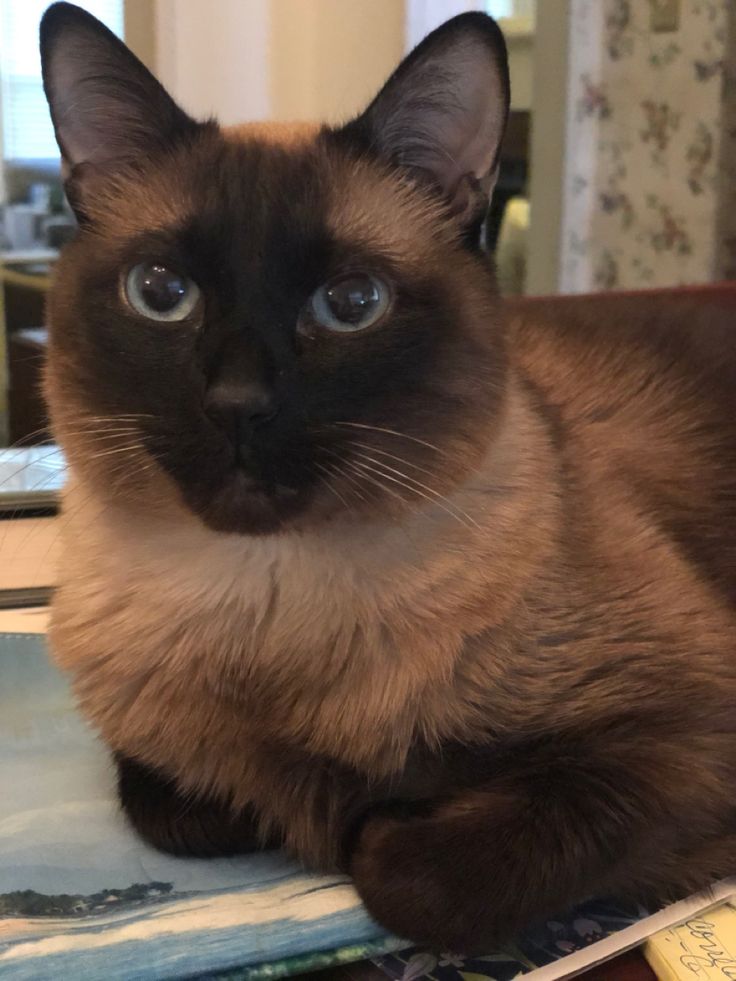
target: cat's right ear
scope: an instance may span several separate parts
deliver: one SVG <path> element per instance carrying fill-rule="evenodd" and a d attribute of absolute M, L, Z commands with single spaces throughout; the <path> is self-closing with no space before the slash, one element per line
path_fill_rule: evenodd
<path fill-rule="evenodd" d="M 82 164 L 103 169 L 143 158 L 168 147 L 182 134 L 193 132 L 200 126 L 183 111 L 148 70 L 109 29 L 90 14 L 73 4 L 60 2 L 49 7 L 40 23 L 40 41 L 43 81 L 66 177 Z"/>
<path fill-rule="evenodd" d="M 469 12 L 452 18 L 428 35 L 402 62 L 363 114 L 332 133 L 335 137 L 368 154 L 377 154 L 385 161 L 429 183 L 445 200 L 456 222 L 465 229 L 479 228 L 499 172 L 500 149 L 509 111 L 510 96 L 507 51 L 502 32 L 492 18 L 479 12 Z"/>

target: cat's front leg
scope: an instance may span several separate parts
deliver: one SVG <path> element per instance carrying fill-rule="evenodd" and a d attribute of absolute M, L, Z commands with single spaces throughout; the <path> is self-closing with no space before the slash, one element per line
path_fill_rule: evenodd
<path fill-rule="evenodd" d="M 182 794 L 173 781 L 163 773 L 132 758 L 117 754 L 115 760 L 118 772 L 118 790 L 121 806 L 131 824 L 142 838 L 157 849 L 177 855 L 206 857 L 223 856 L 255 851 L 267 847 L 277 847 L 281 843 L 275 841 L 264 844 L 259 838 L 254 814 L 248 810 L 235 812 L 216 799 Z"/>
<path fill-rule="evenodd" d="M 592 895 L 639 895 L 652 886 L 659 891 L 677 886 L 676 856 L 679 840 L 674 804 L 663 799 L 671 776 L 658 769 L 656 761 L 582 762 L 565 754 L 559 761 L 543 760 L 510 770 L 479 785 L 430 804 L 386 806 L 368 816 L 356 838 L 348 865 L 365 905 L 377 921 L 397 935 L 436 948 L 486 954 L 540 917 L 558 913 Z"/>
<path fill-rule="evenodd" d="M 435 805 L 430 813 L 426 804 L 420 814 L 411 817 L 404 804 L 395 817 L 388 808 L 366 819 L 349 868 L 358 891 L 372 916 L 395 935 L 437 949 L 469 953 L 487 953 L 509 939 L 538 914 L 564 908 L 567 898 L 577 895 L 578 866 L 566 867 L 559 852 L 566 847 L 537 825 L 542 815 L 525 815 L 523 801 L 489 790 L 478 790 Z M 577 863 L 577 857 L 570 854 L 569 861 Z M 557 870 L 550 882 L 550 869 Z"/>

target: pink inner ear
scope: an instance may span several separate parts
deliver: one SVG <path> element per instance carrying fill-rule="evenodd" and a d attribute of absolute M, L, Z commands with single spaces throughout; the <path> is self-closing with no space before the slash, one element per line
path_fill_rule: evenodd
<path fill-rule="evenodd" d="M 58 140 L 67 171 L 84 162 L 96 165 L 139 158 L 152 151 L 167 147 L 180 130 L 195 128 L 196 124 L 178 107 L 148 70 L 112 32 L 90 15 L 76 7 L 50 8 L 40 25 L 44 83 Z"/>
<path fill-rule="evenodd" d="M 465 174 L 471 174 L 479 180 L 488 176 L 493 167 L 506 123 L 508 104 L 503 96 L 504 86 L 500 71 L 490 57 L 486 46 L 477 42 L 467 42 L 445 59 L 445 86 L 444 101 L 438 101 L 435 111 L 430 111 L 423 125 L 423 132 L 432 133 L 437 146 L 445 149 L 438 161 L 440 169 L 445 171 L 446 177 L 441 183 L 448 189 Z"/>
<path fill-rule="evenodd" d="M 501 80 L 488 70 L 477 72 L 470 64 L 467 74 L 471 81 L 468 92 L 458 92 L 458 103 L 462 99 L 464 120 L 455 122 L 454 140 L 457 147 L 456 162 L 461 174 L 470 173 L 480 180 L 489 175 L 497 158 L 499 146 L 505 129 L 509 105 L 492 97 L 491 93 L 500 88 Z"/>
<path fill-rule="evenodd" d="M 450 215 L 462 225 L 469 224 L 478 214 L 483 212 L 486 207 L 498 178 L 498 166 L 479 180 L 467 172 L 460 177 L 452 193 L 448 195 Z"/>
<path fill-rule="evenodd" d="M 147 108 L 141 101 L 136 90 L 114 59 L 104 57 L 105 52 L 90 51 L 85 37 L 73 37 L 58 46 L 49 59 L 48 73 L 53 85 L 54 118 L 65 161 L 72 166 L 81 162 L 101 164 L 117 158 L 134 156 L 146 131 L 145 115 Z"/>
<path fill-rule="evenodd" d="M 496 161 L 508 114 L 508 75 L 503 49 L 496 50 L 487 38 L 472 34 L 451 37 L 430 46 L 423 56 L 409 62 L 388 83 L 369 110 L 377 140 L 386 155 L 402 164 L 431 174 L 451 205 L 452 212 L 461 219 L 477 212 L 480 198 L 488 200 L 497 176 Z"/>

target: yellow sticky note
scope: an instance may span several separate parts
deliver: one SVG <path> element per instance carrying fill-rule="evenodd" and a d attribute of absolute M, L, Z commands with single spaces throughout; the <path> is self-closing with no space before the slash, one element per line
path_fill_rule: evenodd
<path fill-rule="evenodd" d="M 660 981 L 736 981 L 736 906 L 732 900 L 722 905 L 700 914 L 680 925 L 662 931 L 649 938 L 644 947 L 644 955 Z"/>

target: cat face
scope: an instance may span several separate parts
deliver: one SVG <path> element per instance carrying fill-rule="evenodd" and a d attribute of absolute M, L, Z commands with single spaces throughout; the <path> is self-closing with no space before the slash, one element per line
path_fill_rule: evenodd
<path fill-rule="evenodd" d="M 94 19 L 68 4 L 57 4 L 46 15 L 41 35 L 45 83 L 67 172 L 67 191 L 80 220 L 79 235 L 63 254 L 50 307 L 52 332 L 47 388 L 56 431 L 74 469 L 92 480 L 100 491 L 152 507 L 171 495 L 214 530 L 262 535 L 326 520 L 448 506 L 445 495 L 479 463 L 501 409 L 504 371 L 503 341 L 488 261 L 475 244 L 492 179 L 509 96 L 502 45 L 493 22 L 477 14 L 455 20 L 415 49 L 362 116 L 340 129 L 247 127 L 229 131 L 190 120 L 128 51 Z"/>

